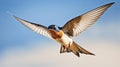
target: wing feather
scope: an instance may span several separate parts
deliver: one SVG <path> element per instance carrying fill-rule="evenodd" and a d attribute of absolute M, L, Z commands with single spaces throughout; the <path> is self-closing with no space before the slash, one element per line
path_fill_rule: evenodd
<path fill-rule="evenodd" d="M 33 31 L 37 33 L 47 37 L 52 38 L 51 35 L 50 31 L 47 29 L 48 28 L 42 25 L 30 22 L 22 19 L 15 16 L 14 17 L 14 18 L 27 27 Z"/>
<path fill-rule="evenodd" d="M 107 4 L 94 9 L 86 13 L 74 18 L 69 21 L 64 25 L 62 30 L 67 34 L 72 37 L 77 36 L 78 35 L 89 27 L 93 24 L 99 19 L 102 14 L 104 14 L 105 11 L 113 4 L 115 3 L 113 2 L 108 4 Z"/>

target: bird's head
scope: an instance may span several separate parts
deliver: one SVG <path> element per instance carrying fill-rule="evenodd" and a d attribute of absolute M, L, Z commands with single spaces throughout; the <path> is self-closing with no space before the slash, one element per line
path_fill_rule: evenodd
<path fill-rule="evenodd" d="M 58 31 L 62 29 L 62 28 L 56 25 L 52 25 L 48 26 L 48 29 L 52 29 Z"/>

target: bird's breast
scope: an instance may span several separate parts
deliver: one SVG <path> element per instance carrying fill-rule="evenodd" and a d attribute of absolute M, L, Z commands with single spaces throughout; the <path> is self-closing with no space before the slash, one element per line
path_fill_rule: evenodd
<path fill-rule="evenodd" d="M 64 33 L 61 29 L 59 32 L 58 32 L 54 30 L 50 30 L 52 38 L 61 44 L 65 46 L 70 45 L 68 44 L 72 44 L 73 40 L 72 42 L 72 39 L 65 34 Z"/>
<path fill-rule="evenodd" d="M 71 45 L 73 41 L 72 40 L 72 39 L 65 34 L 64 33 L 60 40 L 60 43 L 65 46 L 67 45 Z"/>

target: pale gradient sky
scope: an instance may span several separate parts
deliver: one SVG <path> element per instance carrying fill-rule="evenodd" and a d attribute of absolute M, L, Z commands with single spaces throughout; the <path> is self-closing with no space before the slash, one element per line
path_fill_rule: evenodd
<path fill-rule="evenodd" d="M 1 26 L 0 33 L 0 62 L 0 67 L 76 67 L 80 66 L 85 67 L 120 67 L 120 63 L 119 65 L 120 59 L 120 29 L 120 0 L 83 0 L 85 1 L 77 0 L 27 0 L 0 0 L 0 28 Z M 96 56 L 89 56 L 83 55 L 79 58 L 74 55 L 71 53 L 60 54 L 59 51 L 60 46 L 61 45 L 56 42 L 45 37 L 39 35 L 35 33 L 28 29 L 17 21 L 14 18 L 7 14 L 7 11 L 11 12 L 15 15 L 26 20 L 38 23 L 38 24 L 42 24 L 47 26 L 51 24 L 55 24 L 61 26 L 71 19 L 88 11 L 97 7 L 111 2 L 116 2 L 113 6 L 109 8 L 109 10 L 98 20 L 96 24 L 95 24 L 76 38 L 74 38 L 75 42 L 79 43 L 82 46 L 92 52 L 96 54 Z"/>

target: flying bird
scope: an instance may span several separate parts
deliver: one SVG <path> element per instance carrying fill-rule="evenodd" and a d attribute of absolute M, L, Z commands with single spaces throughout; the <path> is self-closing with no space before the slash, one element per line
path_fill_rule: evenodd
<path fill-rule="evenodd" d="M 51 25 L 47 27 L 40 24 L 35 23 L 24 20 L 14 15 L 13 16 L 15 19 L 30 29 L 37 33 L 47 37 L 56 41 L 61 44 L 60 53 L 71 52 L 73 52 L 76 56 L 80 57 L 80 52 L 81 54 L 92 55 L 96 55 L 92 53 L 82 47 L 72 40 L 72 37 L 76 37 L 77 36 L 84 31 L 98 20 L 103 13 L 104 15 L 104 13 L 110 6 L 114 4 L 114 2 L 111 3 L 109 3 L 94 9 L 85 13 L 70 20 L 62 27 L 60 27 L 56 25 Z"/>

